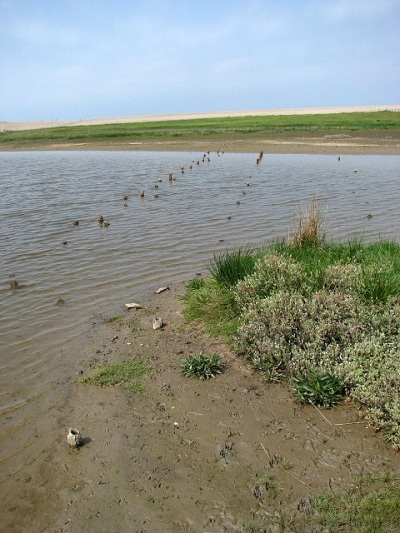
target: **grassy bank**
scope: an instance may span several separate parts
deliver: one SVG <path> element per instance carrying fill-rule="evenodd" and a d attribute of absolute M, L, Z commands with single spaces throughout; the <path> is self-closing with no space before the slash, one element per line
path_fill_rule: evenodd
<path fill-rule="evenodd" d="M 216 256 L 210 261 L 210 277 L 204 280 L 197 278 L 187 283 L 185 315 L 188 320 L 202 320 L 211 333 L 226 336 L 237 356 L 245 358 L 267 382 L 286 382 L 293 392 L 295 401 L 330 408 L 343 401 L 358 405 L 368 424 L 382 435 L 396 451 L 400 449 L 400 302 L 400 245 L 393 242 L 381 242 L 366 244 L 359 242 L 335 243 L 326 241 L 320 222 L 318 204 L 313 202 L 310 209 L 302 212 L 290 242 L 276 243 L 263 250 L 239 250 Z M 398 531 L 398 515 L 400 508 L 400 491 L 399 478 L 397 474 L 389 478 L 361 479 L 345 494 L 330 492 L 312 500 L 311 520 L 329 526 L 329 531 Z"/>
<path fill-rule="evenodd" d="M 7 131 L 0 133 L 0 145 L 20 145 L 29 143 L 110 141 L 123 140 L 135 141 L 144 139 L 189 138 L 200 138 L 206 136 L 231 135 L 271 134 L 310 133 L 325 132 L 338 135 L 344 132 L 383 130 L 400 130 L 400 113 L 389 111 L 379 112 L 365 112 L 311 115 L 291 115 L 235 117 L 136 123 L 86 126 L 78 126 L 47 128 L 21 131 Z"/>
<path fill-rule="evenodd" d="M 318 245 L 309 243 L 282 243 L 274 245 L 262 252 L 232 252 L 213 259 L 211 266 L 211 277 L 203 282 L 197 279 L 187 285 L 185 314 L 187 318 L 204 320 L 210 332 L 224 335 L 234 343 L 237 354 L 246 358 L 256 370 L 261 372 L 266 381 L 287 381 L 300 401 L 330 407 L 343 400 L 358 402 L 366 409 L 366 418 L 371 426 L 381 431 L 383 435 L 396 449 L 400 449 L 400 362 L 398 356 L 400 349 L 400 246 L 392 242 L 382 242 L 365 245 L 359 242 L 340 244 L 321 241 Z M 247 265 L 240 271 L 238 265 L 241 261 Z"/>
<path fill-rule="evenodd" d="M 195 279 L 187 284 L 185 312 L 187 319 L 202 319 L 211 333 L 225 336 L 235 342 L 236 352 L 247 359 L 255 369 L 262 373 L 266 381 L 288 381 L 300 401 L 330 407 L 340 402 L 344 397 L 364 405 L 370 425 L 383 432 L 384 436 L 396 449 L 400 449 L 400 362 L 398 356 L 400 348 L 400 246 L 392 241 L 367 244 L 357 241 L 346 243 L 326 242 L 320 219 L 318 202 L 313 200 L 309 210 L 303 209 L 299 215 L 297 226 L 290 241 L 273 244 L 265 250 L 240 250 L 215 256 L 210 263 L 211 276 L 207 280 Z"/>

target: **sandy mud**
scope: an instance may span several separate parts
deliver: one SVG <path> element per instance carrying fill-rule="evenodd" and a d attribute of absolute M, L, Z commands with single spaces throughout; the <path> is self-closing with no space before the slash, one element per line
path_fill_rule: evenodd
<path fill-rule="evenodd" d="M 193 532 L 248 531 L 260 522 L 271 531 L 309 531 L 301 526 L 304 515 L 310 508 L 310 497 L 324 490 L 345 490 L 353 484 L 352 475 L 389 471 L 400 467 L 400 457 L 373 430 L 366 428 L 363 410 L 352 403 L 321 412 L 314 407 L 298 405 L 286 385 L 267 385 L 222 341 L 208 336 L 199 325 L 185 322 L 182 315 L 184 285 L 180 284 L 158 295 L 150 295 L 144 309 L 126 311 L 121 301 L 121 317 L 111 322 L 101 317 L 93 321 L 88 337 L 76 357 L 76 367 L 70 369 L 57 424 L 44 436 L 38 435 L 39 454 L 3 485 L 2 530 L 9 532 L 47 531 L 62 532 Z M 100 364 L 137 358 L 151 366 L 151 371 L 142 378 L 146 391 L 133 395 L 120 387 L 98 388 L 78 383 L 79 378 L 90 374 Z M 207 382 L 184 378 L 178 368 L 182 358 L 201 353 L 218 353 L 227 364 L 225 373 Z M 80 428 L 84 444 L 77 450 L 70 450 L 66 439 L 69 426 Z M 267 488 L 256 480 L 263 475 L 273 479 L 275 487 Z M 162 317 L 165 325 L 160 331 L 152 328 L 153 317 Z"/>

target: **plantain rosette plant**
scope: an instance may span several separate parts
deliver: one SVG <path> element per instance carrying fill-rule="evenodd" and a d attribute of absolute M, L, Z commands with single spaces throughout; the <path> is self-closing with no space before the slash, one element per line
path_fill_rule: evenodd
<path fill-rule="evenodd" d="M 341 401 L 343 392 L 343 385 L 337 378 L 330 374 L 326 374 L 322 375 L 316 371 L 311 371 L 306 375 L 297 377 L 293 377 L 293 389 L 297 397 L 301 403 L 311 403 L 311 404 L 328 408 L 338 405 Z"/>
<path fill-rule="evenodd" d="M 180 364 L 181 373 L 186 377 L 195 378 L 202 380 L 207 380 L 216 376 L 224 371 L 225 365 L 221 358 L 216 354 L 212 354 L 207 356 L 201 353 L 196 356 L 191 356 L 182 360 Z"/>

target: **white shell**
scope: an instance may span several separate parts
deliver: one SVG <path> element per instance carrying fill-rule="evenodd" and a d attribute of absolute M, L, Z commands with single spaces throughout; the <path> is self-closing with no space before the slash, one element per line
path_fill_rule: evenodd
<path fill-rule="evenodd" d="M 70 448 L 76 448 L 80 446 L 82 442 L 82 436 L 79 430 L 74 428 L 69 428 L 69 431 L 67 435 L 67 440 Z"/>
<path fill-rule="evenodd" d="M 162 318 L 154 318 L 153 321 L 153 328 L 154 330 L 161 329 L 163 326 L 163 322 Z"/>
<path fill-rule="evenodd" d="M 134 303 L 126 303 L 125 306 L 128 309 L 142 309 L 143 307 L 142 305 L 132 302 Z"/>

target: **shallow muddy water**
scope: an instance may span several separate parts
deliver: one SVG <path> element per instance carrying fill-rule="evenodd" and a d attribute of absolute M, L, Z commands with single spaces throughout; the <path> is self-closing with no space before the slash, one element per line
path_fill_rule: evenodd
<path fill-rule="evenodd" d="M 400 158 L 396 156 L 343 156 L 340 161 L 334 155 L 265 155 L 260 165 L 256 165 L 257 154 L 211 154 L 203 160 L 203 153 L 120 152 L 0 153 L 0 273 L 0 343 L 0 420 L 2 431 L 0 454 L 3 480 L 16 475 L 31 451 L 47 417 L 55 417 L 70 379 L 71 370 L 78 364 L 81 339 L 89 322 L 97 317 L 123 312 L 123 303 L 142 300 L 160 286 L 195 277 L 197 271 L 206 274 L 208 260 L 216 252 L 241 246 L 261 245 L 288 236 L 300 203 L 307 204 L 313 194 L 322 200 L 321 214 L 325 217 L 328 238 L 345 240 L 353 236 L 368 241 L 384 238 L 400 240 Z M 99 212 L 110 224 L 109 228 L 98 224 Z M 18 289 L 11 289 L 9 279 L 18 279 Z"/>

